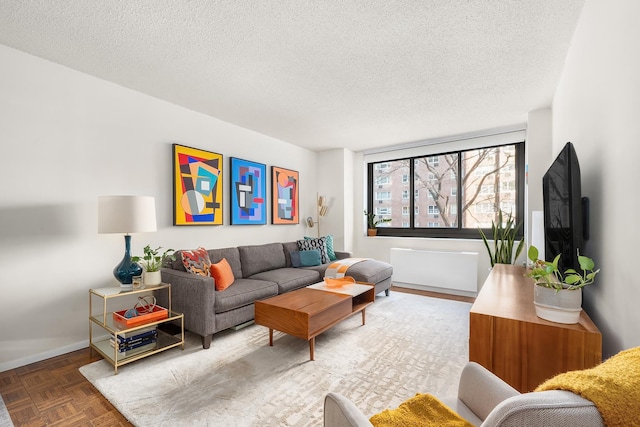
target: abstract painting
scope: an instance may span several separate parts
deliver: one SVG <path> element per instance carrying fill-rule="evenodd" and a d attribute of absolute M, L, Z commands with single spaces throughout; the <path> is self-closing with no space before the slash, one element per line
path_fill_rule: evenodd
<path fill-rule="evenodd" d="M 272 174 L 271 178 L 272 184 L 272 224 L 299 224 L 299 175 L 297 171 L 271 166 Z"/>
<path fill-rule="evenodd" d="M 222 166 L 223 155 L 203 150 L 188 147 L 173 143 L 174 183 L 174 225 L 223 225 L 222 192 Z"/>
<path fill-rule="evenodd" d="M 266 166 L 263 164 L 231 157 L 230 161 L 231 179 L 231 225 L 262 224 L 266 224 Z"/>

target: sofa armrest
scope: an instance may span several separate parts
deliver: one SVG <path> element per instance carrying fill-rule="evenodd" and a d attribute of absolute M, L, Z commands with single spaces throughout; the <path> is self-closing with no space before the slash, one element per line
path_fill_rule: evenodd
<path fill-rule="evenodd" d="M 458 397 L 475 415 L 484 420 L 495 407 L 503 401 L 511 397 L 520 395 L 520 393 L 494 374 L 479 364 L 474 362 L 469 362 L 463 369 L 459 382 Z"/>
<path fill-rule="evenodd" d="M 343 251 L 334 251 L 335 255 L 336 255 L 337 259 L 344 259 L 349 258 L 353 255 L 349 252 Z"/>
<path fill-rule="evenodd" d="M 168 268 L 161 268 L 162 282 L 171 284 L 172 310 L 184 314 L 185 329 L 205 337 L 215 333 L 215 312 L 214 308 L 215 300 L 215 292 L 214 279 L 211 277 L 207 277 Z"/>
<path fill-rule="evenodd" d="M 509 398 L 499 404 L 484 421 L 482 427 L 542 426 L 569 426 L 592 427 L 604 427 L 605 425 L 599 412 L 593 403 L 569 391 L 555 390 L 532 392 L 523 394 Z"/>
<path fill-rule="evenodd" d="M 364 414 L 347 398 L 337 393 L 330 392 L 325 396 L 324 405 L 324 427 L 370 427 L 372 425 Z"/>

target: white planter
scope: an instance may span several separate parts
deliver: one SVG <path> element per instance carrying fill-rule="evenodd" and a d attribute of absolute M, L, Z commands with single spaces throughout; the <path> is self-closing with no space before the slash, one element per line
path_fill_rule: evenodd
<path fill-rule="evenodd" d="M 157 285 L 161 283 L 161 273 L 160 271 L 148 272 L 145 271 L 143 280 L 145 285 Z"/>
<path fill-rule="evenodd" d="M 564 289 L 559 291 L 541 286 L 534 285 L 534 303 L 537 317 L 557 323 L 568 324 L 578 324 L 581 311 L 582 297 L 582 289 L 570 290 Z"/>

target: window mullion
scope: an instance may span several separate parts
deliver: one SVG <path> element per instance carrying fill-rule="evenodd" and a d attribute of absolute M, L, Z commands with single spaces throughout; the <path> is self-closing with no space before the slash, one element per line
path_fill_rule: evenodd
<path fill-rule="evenodd" d="M 411 158 L 409 161 L 409 175 L 410 179 L 409 186 L 409 204 L 410 202 L 409 211 L 409 228 L 413 229 L 415 225 L 415 159 Z"/>

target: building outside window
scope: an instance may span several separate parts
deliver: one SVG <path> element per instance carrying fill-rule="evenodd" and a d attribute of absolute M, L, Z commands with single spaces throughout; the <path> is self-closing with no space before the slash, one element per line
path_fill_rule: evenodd
<path fill-rule="evenodd" d="M 519 222 L 524 214 L 524 142 L 471 149 L 426 156 L 369 163 L 368 184 L 377 208 L 389 208 L 391 222 L 385 223 L 386 227 L 382 235 L 411 236 L 462 237 L 479 238 L 478 227 L 485 228 L 497 219 L 498 212 L 502 210 L 504 214 L 514 213 Z M 383 191 L 376 186 L 381 182 L 390 183 L 390 187 L 401 191 Z M 414 195 L 413 199 L 408 198 L 412 190 Z M 433 233 L 428 230 L 438 228 Z M 397 210 L 390 209 L 397 206 Z"/>

